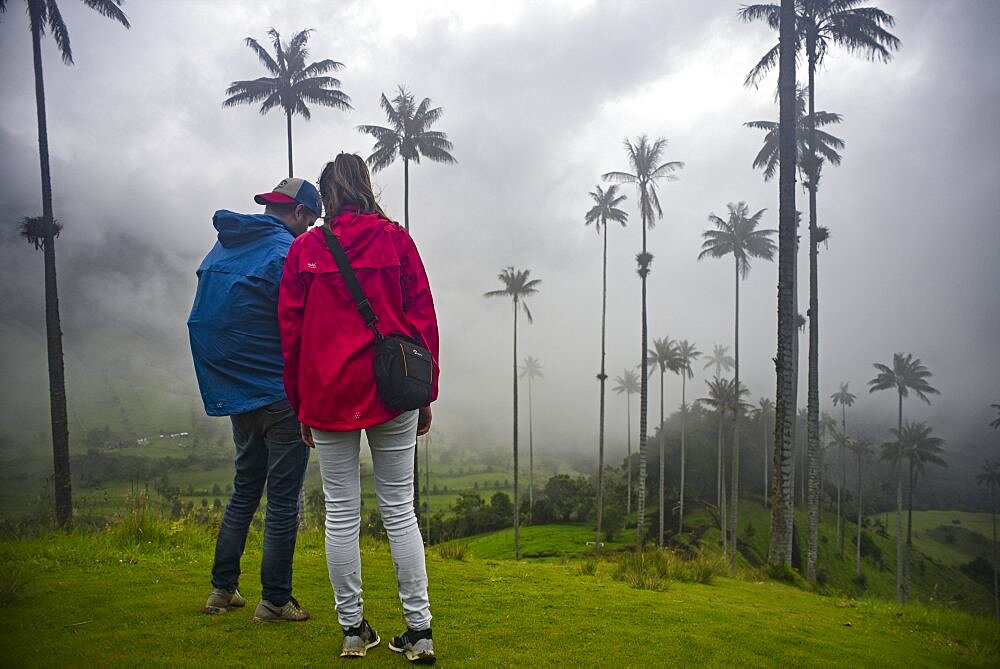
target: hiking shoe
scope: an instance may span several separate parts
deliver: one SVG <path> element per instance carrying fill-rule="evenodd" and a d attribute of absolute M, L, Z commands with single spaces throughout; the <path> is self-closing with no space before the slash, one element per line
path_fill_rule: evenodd
<path fill-rule="evenodd" d="M 433 645 L 431 629 L 421 630 L 408 629 L 402 635 L 392 638 L 389 644 L 389 649 L 395 652 L 403 653 L 410 662 L 420 664 L 432 664 L 436 661 Z"/>
<path fill-rule="evenodd" d="M 368 649 L 377 646 L 380 642 L 380 638 L 377 632 L 370 625 L 365 618 L 359 625 L 344 630 L 344 636 L 342 648 L 341 657 L 363 657 Z"/>
<path fill-rule="evenodd" d="M 254 622 L 299 622 L 308 620 L 310 616 L 308 612 L 302 609 L 297 601 L 294 597 L 290 597 L 288 602 L 282 606 L 276 606 L 268 600 L 262 598 L 255 611 Z"/>
<path fill-rule="evenodd" d="M 235 587 L 231 592 L 221 588 L 213 588 L 211 593 L 203 610 L 203 613 L 211 615 L 227 613 L 230 609 L 244 607 L 247 602 Z"/>

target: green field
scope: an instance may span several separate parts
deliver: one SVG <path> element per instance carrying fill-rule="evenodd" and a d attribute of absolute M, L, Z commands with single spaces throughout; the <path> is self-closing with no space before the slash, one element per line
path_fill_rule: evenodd
<path fill-rule="evenodd" d="M 914 511 L 913 516 L 913 545 L 917 550 L 943 564 L 951 566 L 959 566 L 967 563 L 977 557 L 990 558 L 993 528 L 990 514 L 934 510 L 936 511 Z M 887 531 L 890 537 L 895 537 L 895 515 L 892 511 L 888 516 Z M 904 510 L 904 539 L 906 530 L 906 515 Z M 879 514 L 878 519 L 884 519 L 886 514 Z"/>
<path fill-rule="evenodd" d="M 944 608 L 894 604 L 877 599 L 819 596 L 788 585 L 756 579 L 716 578 L 708 585 L 669 581 L 664 591 L 638 590 L 615 578 L 614 562 L 599 562 L 591 576 L 576 559 L 561 563 L 475 559 L 447 560 L 432 548 L 428 557 L 435 639 L 441 666 L 477 667 L 618 665 L 631 667 L 748 665 L 777 666 L 996 666 L 1000 659 L 1000 637 L 994 622 Z M 314 617 L 304 624 L 254 625 L 250 609 L 210 618 L 199 613 L 209 589 L 212 531 L 198 525 L 145 523 L 140 533 L 128 523 L 97 534 L 52 534 L 0 542 L 0 635 L 0 662 L 5 666 L 44 667 L 85 666 L 326 666 L 337 661 L 340 639 L 319 531 L 304 532 L 297 551 L 295 594 Z M 393 570 L 386 544 L 364 540 L 366 614 L 385 638 L 403 629 Z M 253 607 L 260 595 L 255 573 L 261 541 L 256 530 L 249 540 L 242 589 Z M 383 643 L 364 660 L 366 666 L 405 666 L 405 660 L 389 652 Z"/>

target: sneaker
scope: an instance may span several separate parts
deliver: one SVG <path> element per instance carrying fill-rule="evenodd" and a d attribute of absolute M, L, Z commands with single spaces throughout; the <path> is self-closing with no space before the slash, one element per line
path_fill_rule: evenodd
<path fill-rule="evenodd" d="M 380 644 L 380 638 L 378 634 L 370 625 L 365 618 L 359 625 L 344 630 L 344 636 L 342 648 L 341 657 L 361 657 L 365 656 L 367 650 Z"/>
<path fill-rule="evenodd" d="M 287 603 L 280 607 L 275 605 L 268 600 L 262 598 L 255 611 L 254 622 L 286 622 L 290 621 L 297 622 L 305 621 L 309 619 L 309 613 L 301 608 L 298 602 L 291 596 Z"/>
<path fill-rule="evenodd" d="M 431 629 L 421 630 L 408 629 L 402 635 L 392 638 L 389 644 L 389 649 L 395 652 L 404 653 L 405 657 L 411 662 L 419 664 L 432 664 L 436 661 L 433 645 Z"/>
<path fill-rule="evenodd" d="M 244 607 L 247 602 L 235 587 L 231 592 L 221 588 L 213 588 L 211 593 L 203 610 L 203 613 L 211 615 L 227 613 L 230 609 Z"/>

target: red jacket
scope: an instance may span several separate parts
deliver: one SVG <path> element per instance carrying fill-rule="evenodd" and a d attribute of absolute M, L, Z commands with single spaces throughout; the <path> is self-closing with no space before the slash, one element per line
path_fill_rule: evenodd
<path fill-rule="evenodd" d="M 295 239 L 288 252 L 281 281 L 278 311 L 284 361 L 284 385 L 289 399 L 302 424 L 328 431 L 352 431 L 382 424 L 400 413 L 386 407 L 378 396 L 374 379 L 374 334 L 367 328 L 322 236 L 323 232 L 318 226 Z M 434 357 L 435 369 L 432 400 L 437 398 L 439 338 L 434 306 L 427 276 L 413 240 L 401 227 L 374 214 L 360 214 L 346 207 L 331 224 L 378 319 L 377 326 L 382 334 L 403 333 L 420 340 Z"/>

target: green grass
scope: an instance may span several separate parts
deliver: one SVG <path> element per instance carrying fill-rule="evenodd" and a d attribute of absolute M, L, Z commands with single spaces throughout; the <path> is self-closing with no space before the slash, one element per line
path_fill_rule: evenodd
<path fill-rule="evenodd" d="M 943 564 L 957 566 L 968 563 L 977 557 L 991 558 L 992 522 L 990 513 L 976 513 L 933 510 L 935 511 L 913 511 L 913 547 Z M 890 537 L 895 538 L 895 512 L 888 513 L 889 520 L 887 530 Z M 904 509 L 904 540 L 906 528 L 906 514 Z M 880 520 L 885 519 L 885 514 L 879 514 L 876 518 Z"/>
<path fill-rule="evenodd" d="M 566 564 L 442 558 L 433 550 L 427 555 L 435 638 L 441 666 L 498 667 L 521 666 L 584 666 L 612 661 L 619 666 L 793 665 L 884 666 L 996 666 L 1000 659 L 1000 637 L 993 622 L 951 610 L 911 605 L 903 607 L 877 600 L 824 597 L 774 582 L 714 578 L 710 585 L 671 581 L 665 591 L 640 590 L 614 578 L 615 563 L 601 561 L 582 571 L 576 561 Z M 341 638 L 326 572 L 321 533 L 308 531 L 300 538 L 295 567 L 295 595 L 314 616 L 308 623 L 267 626 L 252 624 L 252 608 L 260 594 L 255 574 L 260 554 L 260 536 L 255 530 L 248 543 L 242 588 L 250 603 L 248 609 L 212 618 L 199 614 L 208 590 L 213 537 L 206 527 L 134 522 L 97 534 L 45 534 L 36 538 L 0 541 L 0 604 L 0 662 L 5 666 L 292 666 L 329 666 L 336 658 Z M 385 638 L 403 628 L 392 563 L 385 543 L 363 542 L 366 614 Z M 382 645 L 365 658 L 365 666 L 406 666 Z"/>
<path fill-rule="evenodd" d="M 593 545 L 587 545 L 595 540 L 595 534 L 592 528 L 586 525 L 529 525 L 520 527 L 520 549 L 522 558 L 562 559 L 568 557 L 580 557 L 593 553 Z M 469 555 L 480 559 L 499 560 L 514 559 L 514 542 L 513 527 L 495 532 L 447 542 L 465 546 Z M 621 533 L 616 542 L 605 543 L 605 551 L 611 552 L 630 547 L 634 542 L 634 530 Z"/>

